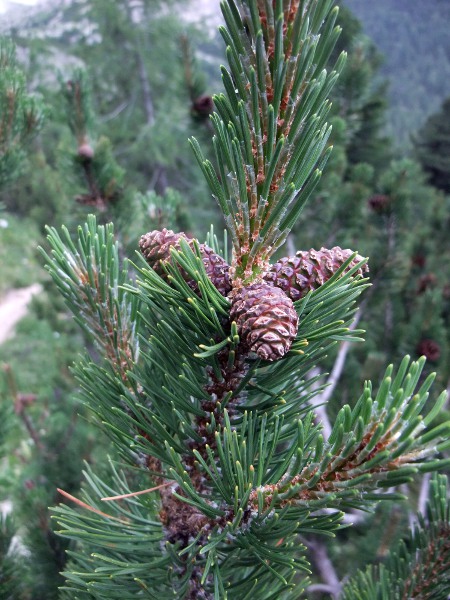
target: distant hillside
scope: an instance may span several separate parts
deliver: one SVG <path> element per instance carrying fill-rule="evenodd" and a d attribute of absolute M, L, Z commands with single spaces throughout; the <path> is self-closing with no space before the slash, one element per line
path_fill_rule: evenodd
<path fill-rule="evenodd" d="M 438 111 L 444 101 L 450 94 L 450 0 L 335 0 L 339 4 L 343 4 L 352 10 L 361 23 L 365 32 L 376 44 L 385 59 L 380 76 L 390 80 L 389 94 L 388 131 L 400 148 L 405 149 L 410 145 L 410 135 L 419 129 L 430 114 Z M 71 0 L 40 0 L 35 7 L 27 7 L 10 2 L 11 10 L 0 19 L 0 32 L 8 31 L 12 25 L 20 29 L 27 24 L 38 22 L 42 13 L 56 20 L 62 6 L 70 5 Z M 186 12 L 190 17 L 193 12 L 203 15 L 205 11 L 219 15 L 218 0 L 191 0 Z M 45 36 L 45 27 L 32 28 L 34 36 Z"/>
<path fill-rule="evenodd" d="M 361 0 L 341 0 L 362 22 L 365 33 L 371 37 L 385 58 L 382 73 L 390 81 L 389 96 L 390 105 L 388 119 L 388 130 L 402 149 L 410 143 L 410 134 L 415 132 L 423 123 L 428 115 L 439 110 L 445 98 L 450 95 L 450 0 L 379 0 L 375 1 Z"/>

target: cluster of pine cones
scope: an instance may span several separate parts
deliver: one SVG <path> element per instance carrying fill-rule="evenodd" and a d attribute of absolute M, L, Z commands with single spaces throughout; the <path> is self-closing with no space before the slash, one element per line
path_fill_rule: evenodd
<path fill-rule="evenodd" d="M 328 280 L 353 253 L 351 250 L 338 248 L 303 251 L 297 252 L 295 256 L 285 257 L 273 264 L 263 276 L 262 280 L 240 288 L 234 288 L 230 276 L 228 263 L 205 244 L 199 244 L 199 248 L 208 277 L 220 293 L 231 300 L 230 322 L 235 321 L 241 341 L 246 351 L 255 353 L 264 360 L 273 361 L 283 357 L 289 350 L 297 334 L 298 318 L 293 302 L 303 297 L 311 290 L 316 289 Z M 194 241 L 185 234 L 163 229 L 162 231 L 154 230 L 142 236 L 139 243 L 140 250 L 147 262 L 161 277 L 166 278 L 166 273 L 162 266 L 171 260 L 170 248 L 180 249 L 180 239 L 184 240 L 193 248 Z M 182 276 L 195 293 L 200 294 L 197 284 L 185 271 L 181 270 Z M 363 258 L 358 255 L 349 265 L 349 270 Z M 365 265 L 357 272 L 361 274 L 368 269 Z"/>

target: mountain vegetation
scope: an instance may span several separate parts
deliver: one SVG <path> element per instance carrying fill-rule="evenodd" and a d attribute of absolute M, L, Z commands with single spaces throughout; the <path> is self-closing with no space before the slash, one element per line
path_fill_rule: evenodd
<path fill-rule="evenodd" d="M 427 117 L 438 111 L 445 98 L 450 95 L 450 38 L 448 34 L 448 24 L 450 20 L 450 3 L 446 0 L 378 0 L 374 3 L 363 0 L 345 0 L 345 5 L 350 8 L 360 21 L 366 34 L 373 40 L 383 57 L 383 63 L 379 77 L 387 79 L 389 86 L 389 104 L 387 124 L 387 132 L 395 141 L 397 148 L 400 152 L 411 145 L 410 136 L 422 127 Z"/>
<path fill-rule="evenodd" d="M 428 176 L 430 183 L 447 194 L 450 194 L 450 96 L 444 102 L 440 110 L 429 117 L 422 128 L 415 137 L 415 144 L 416 154 L 425 172 Z"/>
<path fill-rule="evenodd" d="M 0 115 L 14 114 L 14 136 L 6 136 L 0 152 L 1 200 L 0 257 L 8 266 L 0 272 L 0 290 L 38 280 L 46 287 L 13 338 L 0 347 L 0 405 L 1 493 L 14 507 L 0 529 L 0 599 L 5 600 L 153 597 L 208 598 L 286 598 L 374 600 L 449 593 L 450 543 L 446 477 L 430 473 L 448 469 L 448 408 L 445 392 L 450 380 L 450 249 L 448 243 L 450 200 L 445 187 L 435 188 L 426 160 L 445 125 L 445 109 L 431 117 L 418 137 L 425 153 L 418 159 L 400 156 L 385 128 L 389 96 L 379 72 L 382 56 L 349 8 L 332 9 L 333 2 L 310 0 L 305 3 L 309 21 L 268 2 L 225 3 L 225 54 L 216 37 L 178 20 L 185 4 L 175 1 L 168 12 L 155 0 L 70 0 L 52 5 L 9 32 L 0 66 Z M 279 95 L 292 42 L 305 50 L 290 75 L 300 94 Z M 31 106 L 38 117 L 27 131 L 22 117 Z M 256 309 L 261 325 L 252 327 Z"/>

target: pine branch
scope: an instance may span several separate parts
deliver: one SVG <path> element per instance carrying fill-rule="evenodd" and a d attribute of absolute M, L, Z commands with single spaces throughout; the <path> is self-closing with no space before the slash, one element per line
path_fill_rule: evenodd
<path fill-rule="evenodd" d="M 214 109 L 214 102 L 212 97 L 205 92 L 206 87 L 205 78 L 199 66 L 187 35 L 182 35 L 180 38 L 181 57 L 183 62 L 185 82 L 190 102 L 190 110 L 192 118 L 196 121 L 205 125 L 212 134 L 212 128 L 210 117 Z"/>
<path fill-rule="evenodd" d="M 190 536 L 197 539 L 196 554 L 206 542 L 205 533 L 212 528 L 209 556 L 222 551 L 225 537 L 236 535 L 238 526 L 249 519 L 249 497 L 255 476 L 259 482 L 278 479 L 299 449 L 299 434 L 308 445 L 317 433 L 308 417 L 303 423 L 298 419 L 308 413 L 308 383 L 303 381 L 301 395 L 292 392 L 284 371 L 280 374 L 257 361 L 247 364 L 243 362 L 236 329 L 224 330 L 229 303 L 211 283 L 206 273 L 199 247 L 180 240 L 180 251 L 171 249 L 171 261 L 164 265 L 163 278 L 147 266 L 138 270 L 142 278 L 138 287 L 124 285 L 123 293 L 137 296 L 145 333 L 140 342 L 140 360 L 128 365 L 126 379 L 112 354 L 112 370 L 84 362 L 76 369 L 86 398 L 106 427 L 126 460 L 138 461 L 152 472 L 156 482 L 174 481 L 160 491 L 161 517 L 168 540 L 186 543 Z M 107 256 L 115 257 L 111 238 L 91 220 L 85 229 L 79 229 L 78 249 L 71 241 L 68 249 L 62 252 L 61 239 L 53 231 L 49 232 L 53 255 L 50 271 L 78 315 L 84 314 L 85 326 L 93 332 L 99 345 L 105 338 L 89 323 L 99 318 L 96 302 L 91 303 L 76 274 L 81 269 L 95 281 L 117 281 L 109 274 L 114 270 L 107 260 L 99 261 L 94 249 L 105 246 Z M 313 361 L 329 334 L 339 339 L 349 333 L 336 318 L 337 313 L 351 315 L 353 302 L 365 285 L 352 279 L 353 268 L 342 276 L 346 263 L 326 284 L 298 303 L 305 327 L 298 334 L 314 338 L 308 351 Z M 295 545 L 280 548 L 271 542 L 267 551 L 275 551 L 281 569 L 287 569 L 279 582 L 287 586 L 294 566 L 305 570 L 307 564 L 296 555 Z M 338 527 L 339 515 L 308 519 L 308 510 L 299 509 L 306 528 L 328 531 Z M 309 367 L 303 355 L 294 351 L 289 367 L 293 378 L 300 378 Z M 264 536 L 267 519 L 264 511 L 249 530 L 249 535 Z M 259 574 L 265 562 L 258 545 L 254 543 L 252 564 Z M 294 523 L 275 533 L 273 524 L 268 523 L 270 540 L 288 537 Z M 254 445 L 248 450 L 242 446 L 247 438 L 257 440 L 262 434 L 265 439 L 263 446 Z M 229 564 L 237 560 L 244 549 L 239 543 Z M 231 492 L 238 485 L 238 502 Z M 336 305 L 335 296 L 347 299 Z M 241 466 L 229 461 L 238 456 Z M 69 258 L 71 268 L 61 266 Z M 287 568 L 286 551 L 292 558 Z M 275 453 L 280 443 L 285 451 Z M 236 439 L 235 427 L 241 432 Z"/>
<path fill-rule="evenodd" d="M 402 541 L 392 550 L 386 563 L 377 567 L 369 567 L 365 572 L 360 572 L 346 584 L 343 591 L 342 600 L 371 600 L 377 598 L 388 600 L 393 597 L 402 599 L 417 598 L 428 600 L 447 597 L 450 592 L 450 505 L 448 498 L 447 478 L 442 475 L 435 475 L 430 484 L 430 492 L 426 516 L 418 514 L 418 523 L 406 541 Z"/>
<path fill-rule="evenodd" d="M 28 93 L 26 87 L 25 77 L 18 64 L 16 58 L 15 47 L 10 40 L 0 38 L 0 179 L 1 185 L 5 185 L 11 181 L 20 174 L 21 168 L 26 156 L 27 145 L 40 130 L 45 122 L 47 111 L 40 100 L 35 96 Z"/>
<path fill-rule="evenodd" d="M 68 251 L 54 231 L 49 232 L 54 251 L 50 271 L 81 321 L 81 316 L 109 357 L 112 369 L 84 361 L 76 370 L 86 399 L 108 430 L 125 460 L 144 465 L 158 486 L 161 506 L 159 514 L 167 541 L 181 545 L 198 567 L 204 585 L 214 576 L 240 590 L 242 584 L 233 578 L 233 565 L 244 556 L 256 575 L 271 555 L 267 578 L 275 566 L 283 589 L 288 589 L 293 572 L 307 569 L 307 564 L 290 543 L 292 535 L 313 530 L 331 535 L 343 518 L 337 507 L 366 507 L 368 502 L 398 496 L 371 492 L 374 488 L 409 481 L 413 472 L 432 470 L 446 462 L 426 462 L 436 451 L 445 449 L 447 425 L 424 433 L 420 415 L 433 377 L 429 377 L 415 395 L 414 391 L 424 363 L 411 364 L 406 359 L 392 382 L 390 368 L 378 394 L 372 401 L 370 384 L 352 412 L 347 406 L 340 413 L 329 440 L 324 442 L 309 410 L 313 382 L 307 380 L 306 373 L 322 354 L 324 343 L 355 336 L 349 328 L 355 300 L 365 286 L 364 280 L 352 278 L 360 265 L 348 269 L 352 255 L 327 282 L 295 304 L 302 320 L 292 352 L 281 363 L 265 364 L 260 360 L 247 361 L 234 325 L 226 322 L 229 303 L 208 279 L 200 247 L 179 237 L 179 250 L 171 247 L 170 260 L 162 263 L 161 275 L 147 266 L 137 268 L 141 278 L 137 286 L 123 283 L 127 274 L 119 276 L 111 228 L 96 228 L 93 218 L 85 229 L 79 229 L 78 249 L 67 237 Z M 123 368 L 95 322 L 106 323 L 105 308 L 121 306 L 111 301 L 98 303 L 88 295 L 78 272 L 82 271 L 86 281 L 110 282 L 111 289 L 125 307 L 120 314 L 128 315 L 140 307 L 142 332 L 139 357 L 135 351 Z M 443 394 L 423 422 L 428 425 L 446 398 Z M 127 327 L 120 339 L 125 340 L 124 354 L 134 338 Z M 191 571 L 190 590 L 199 590 L 197 571 Z M 289 381 L 300 382 L 300 387 L 291 387 Z M 100 292 L 103 285 L 96 284 L 93 291 Z M 319 514 L 324 507 L 335 512 Z"/>
<path fill-rule="evenodd" d="M 426 510 L 426 506 L 427 500 L 430 495 L 430 486 L 431 474 L 426 472 L 422 478 L 419 495 L 417 507 L 417 513 L 425 514 Z"/>
<path fill-rule="evenodd" d="M 308 539 L 305 544 L 312 555 L 312 561 L 324 584 L 309 585 L 306 591 L 310 593 L 316 591 L 323 591 L 331 595 L 332 598 L 338 598 L 342 585 L 339 579 L 329 556 L 325 542 L 319 539 Z"/>
<path fill-rule="evenodd" d="M 47 263 L 47 268 L 79 325 L 93 338 L 104 356 L 114 367 L 123 380 L 127 378 L 126 372 L 138 357 L 138 345 L 136 335 L 136 318 L 137 304 L 123 290 L 121 286 L 127 281 L 127 263 L 120 267 L 118 243 L 114 241 L 113 225 L 97 226 L 95 217 L 91 216 L 84 228 L 79 227 L 77 247 L 72 241 L 69 232 L 63 226 L 63 239 L 54 228 L 48 228 L 48 240 L 52 250 L 50 255 L 41 249 Z"/>
<path fill-rule="evenodd" d="M 94 123 L 95 119 L 91 96 L 91 91 L 87 75 L 84 70 L 79 69 L 74 71 L 72 78 L 62 86 L 66 100 L 68 122 L 77 144 L 77 151 L 74 157 L 74 165 L 77 171 L 81 170 L 88 192 L 77 196 L 76 201 L 85 205 L 94 206 L 101 211 L 106 211 L 110 205 L 116 203 L 122 194 L 122 187 L 124 172 L 117 164 L 113 156 L 110 141 L 105 137 L 96 138 Z"/>
<path fill-rule="evenodd" d="M 350 342 L 344 341 L 340 346 L 330 374 L 327 380 L 325 389 L 316 401 L 317 403 L 324 404 L 328 403 L 334 392 L 344 368 L 348 351 L 350 348 Z M 350 330 L 355 330 L 361 318 L 361 308 L 356 315 L 350 327 Z"/>
<path fill-rule="evenodd" d="M 321 391 L 313 398 L 312 405 L 316 413 L 318 422 L 320 422 L 325 440 L 330 437 L 332 429 L 331 423 L 327 413 L 327 409 L 326 405 L 332 396 L 337 386 L 341 375 L 344 368 L 347 355 L 350 345 L 350 341 L 345 341 L 340 344 L 338 352 L 330 374 L 327 379 L 326 383 L 321 385 Z M 318 380 L 323 376 L 318 368 L 314 368 L 309 375 L 317 379 L 317 389 L 319 386 Z M 355 330 L 361 317 L 361 308 L 350 326 L 350 331 Z"/>
<path fill-rule="evenodd" d="M 3 368 L 7 382 L 10 394 L 13 400 L 15 414 L 19 416 L 38 451 L 43 452 L 45 448 L 43 443 L 32 421 L 26 411 L 26 408 L 35 402 L 38 397 L 34 394 L 25 394 L 18 391 L 15 377 L 11 368 L 7 363 Z"/>
<path fill-rule="evenodd" d="M 427 462 L 427 458 L 448 447 L 447 433 L 448 423 L 421 433 L 431 422 L 446 400 L 446 392 L 442 393 L 425 418 L 419 414 L 426 401 L 434 375 L 429 376 L 418 391 L 414 393 L 426 359 L 410 364 L 407 356 L 403 361 L 396 376 L 392 379 L 392 366 L 388 368 L 383 382 L 376 396 L 372 399 L 371 385 L 367 383 L 364 392 L 353 410 L 346 406 L 339 412 L 330 437 L 325 442 L 321 436 L 317 437 L 315 450 L 296 475 L 290 477 L 287 473 L 279 483 L 255 491 L 249 499 L 256 505 L 277 506 L 281 507 L 303 502 L 313 507 L 316 502 L 322 506 L 329 501 L 335 506 L 341 504 L 362 508 L 365 499 L 378 500 L 369 490 L 376 488 L 391 487 L 409 480 L 414 473 L 431 471 L 446 464 L 447 460 Z"/>
<path fill-rule="evenodd" d="M 145 64 L 141 53 L 137 50 L 136 57 L 138 62 L 140 82 L 141 81 L 146 119 L 146 124 L 151 127 L 155 122 L 155 116 L 154 105 L 151 92 L 151 88 Z"/>
<path fill-rule="evenodd" d="M 78 147 L 82 148 L 86 145 L 90 145 L 90 140 L 93 136 L 94 117 L 87 75 L 84 70 L 79 69 L 74 71 L 72 79 L 66 82 L 63 88 L 68 108 L 68 123 L 72 132 L 76 139 Z"/>
<path fill-rule="evenodd" d="M 212 97 L 205 93 L 206 84 L 204 75 L 201 71 L 198 64 L 189 39 L 187 35 L 181 35 L 180 42 L 181 54 L 184 70 L 185 81 L 191 105 L 191 110 L 194 117 L 203 120 L 211 114 L 214 106 Z"/>
<path fill-rule="evenodd" d="M 214 141 L 218 171 L 204 158 L 196 141 L 192 140 L 194 152 L 213 193 L 223 211 L 234 249 L 232 277 L 237 283 L 253 281 L 267 269 L 269 257 L 285 242 L 289 232 L 318 181 L 329 152 L 326 147 L 330 131 L 325 121 L 330 106 L 326 99 L 345 61 L 344 54 L 340 57 L 334 71 L 327 73 L 326 65 L 340 32 L 335 23 L 338 9 L 332 9 L 332 2 L 311 0 L 300 5 L 296 2 L 251 2 L 237 6 L 231 0 L 221 5 L 227 27 L 220 30 L 227 46 L 229 70 L 221 69 L 225 93 L 214 98 L 217 112 L 212 117 L 215 133 Z"/>

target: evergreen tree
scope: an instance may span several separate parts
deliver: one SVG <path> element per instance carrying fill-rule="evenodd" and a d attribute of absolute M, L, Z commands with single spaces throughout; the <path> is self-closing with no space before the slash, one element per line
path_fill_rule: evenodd
<path fill-rule="evenodd" d="M 180 211 L 179 195 L 195 217 L 190 223 L 181 215 L 190 230 L 200 224 L 217 220 L 217 211 L 207 201 L 207 190 L 201 175 L 191 168 L 188 137 L 194 133 L 208 143 L 211 133 L 191 114 L 192 100 L 186 79 L 181 40 L 190 38 L 195 45 L 200 36 L 194 26 L 188 26 L 177 16 L 183 3 L 170 5 L 170 11 L 164 10 L 166 3 L 150 0 L 136 2 L 100 0 L 75 0 L 48 6 L 10 33 L 27 60 L 30 85 L 41 92 L 52 109 L 51 117 L 39 140 L 39 152 L 32 156 L 32 167 L 2 198 L 9 210 L 21 215 L 31 214 L 42 225 L 59 223 L 70 216 L 72 223 L 86 217 L 86 211 L 72 205 L 74 198 L 92 207 L 96 191 L 86 172 L 92 170 L 95 181 L 112 198 L 105 215 L 119 219 L 119 211 L 110 208 L 124 198 L 129 213 L 135 209 L 142 212 L 142 200 L 149 193 L 147 205 L 155 205 L 153 193 L 157 193 L 156 205 L 167 195 L 167 203 Z M 92 160 L 79 154 L 79 147 L 93 151 Z M 131 222 L 128 218 L 120 221 L 121 230 Z M 79 91 L 80 106 L 73 104 Z M 45 194 L 38 193 L 43 184 L 47 190 Z M 97 209 L 102 208 L 103 202 L 99 197 Z M 87 147 L 83 143 L 83 135 L 88 141 Z M 202 94 L 207 95 L 207 88 L 202 88 Z M 116 59 L 119 48 L 122 58 Z"/>
<path fill-rule="evenodd" d="M 416 154 L 425 172 L 428 176 L 431 184 L 448 194 L 450 189 L 450 97 L 443 104 L 440 111 L 429 117 L 425 124 L 416 137 Z"/>
<path fill-rule="evenodd" d="M 345 3 L 361 22 L 365 32 L 373 41 L 384 58 L 380 75 L 389 81 L 388 99 L 389 103 L 384 128 L 392 138 L 398 153 L 411 152 L 414 148 L 411 139 L 429 116 L 438 110 L 443 101 L 450 93 L 450 42 L 447 25 L 450 18 L 450 6 L 447 0 L 430 0 L 426 3 L 419 0 L 379 0 L 375 2 L 366 2 L 366 0 L 345 0 Z"/>
<path fill-rule="evenodd" d="M 52 431 L 48 434 L 44 429 L 42 420 L 39 434 L 30 415 L 30 409 L 37 399 L 36 394 L 20 391 L 10 364 L 2 364 L 2 377 L 0 383 L 0 457 L 2 465 L 2 475 L 0 481 L 0 498 L 12 504 L 14 511 L 8 515 L 8 506 L 2 507 L 0 518 L 0 594 L 2 598 L 29 598 L 30 584 L 37 598 L 42 592 L 47 598 L 56 597 L 48 594 L 49 589 L 56 590 L 61 581 L 59 573 L 65 562 L 65 550 L 67 543 L 56 536 L 49 524 L 48 504 L 55 501 L 55 475 L 61 482 L 61 463 L 66 456 L 56 444 L 54 436 L 61 440 L 61 426 L 54 419 Z M 7 189 L 26 169 L 28 145 L 42 126 L 47 111 L 40 100 L 27 92 L 25 76 L 16 59 L 15 49 L 11 41 L 2 39 L 0 45 L 0 188 Z M 47 341 L 44 353 L 42 330 L 39 334 L 41 348 L 35 348 L 34 358 L 40 361 L 40 368 L 44 370 L 50 386 L 52 364 L 48 370 L 41 356 L 53 356 Z M 80 467 L 76 468 L 80 447 L 69 443 L 70 451 L 75 452 L 73 463 L 77 476 L 64 465 L 67 485 L 73 488 L 73 479 L 79 480 Z M 27 450 L 18 443 L 21 434 L 16 418 L 21 421 L 27 434 L 35 443 L 36 454 L 31 457 Z M 39 568 L 34 571 L 29 552 L 33 552 L 37 546 L 40 550 Z M 23 243 L 29 229 L 22 223 L 21 256 L 26 262 L 30 257 L 28 252 L 23 253 Z M 17 538 L 18 531 L 27 537 L 27 549 L 25 553 Z M 15 458 L 24 467 L 19 471 L 16 467 Z M 32 478 L 37 472 L 43 476 L 37 481 Z M 5 259 L 12 262 L 12 256 L 7 254 Z M 17 555 L 20 551 L 20 570 Z M 82 444 L 83 440 L 81 435 L 77 441 Z M 22 527 L 25 522 L 29 533 Z M 56 408 L 57 402 L 52 405 L 52 409 Z M 31 370 L 29 361 L 27 367 Z"/>
<path fill-rule="evenodd" d="M 166 597 L 193 598 L 295 598 L 308 584 L 309 561 L 298 536 L 312 533 L 334 536 L 347 511 L 401 498 L 388 489 L 412 480 L 413 475 L 445 468 L 450 423 L 434 423 L 447 397 L 441 393 L 422 414 L 434 376 L 422 377 L 424 360 L 403 359 L 397 370 L 389 367 L 376 393 L 367 381 L 360 399 L 338 411 L 331 432 L 321 431 L 310 403 L 321 389 L 311 372 L 337 340 L 352 341 L 359 333 L 350 329 L 357 299 L 366 286 L 362 257 L 335 247 L 272 262 L 271 257 L 284 242 L 319 180 L 329 154 L 328 96 L 345 60 L 342 54 L 331 71 L 325 68 L 339 34 L 333 1 L 313 0 L 303 3 L 250 1 L 237 5 L 232 0 L 222 5 L 226 26 L 223 30 L 230 70 L 222 69 L 225 93 L 215 97 L 214 130 L 215 166 L 204 158 L 197 142 L 192 140 L 195 155 L 224 215 L 232 246 L 231 261 L 212 233 L 204 245 L 187 236 L 164 229 L 141 236 L 137 283 L 130 281 L 127 260 L 121 265 L 112 225 L 98 225 L 92 216 L 73 241 L 68 231 L 49 230 L 49 271 L 81 326 L 92 336 L 103 359 L 97 363 L 87 356 L 76 369 L 85 399 L 113 440 L 122 462 L 111 462 L 109 476 L 87 469 L 82 501 L 61 489 L 64 497 L 78 503 L 78 511 L 63 505 L 55 510 L 63 536 L 77 542 L 66 570 L 63 597 L 98 598 Z M 402 551 L 402 560 L 380 571 L 381 592 L 370 573 L 371 591 L 352 592 L 355 598 L 391 598 L 386 572 L 403 581 L 403 590 L 417 591 L 416 555 Z M 435 478 L 432 489 L 440 492 L 429 513 L 430 523 L 412 539 L 415 546 L 426 551 L 449 525 L 444 480 Z M 449 561 L 445 538 L 442 554 L 428 553 L 420 590 L 448 594 Z M 443 578 L 434 577 L 438 567 Z"/>
<path fill-rule="evenodd" d="M 58 485 L 74 494 L 78 490 L 82 460 L 94 460 L 96 445 L 83 410 L 72 394 L 74 383 L 67 370 L 80 349 L 82 340 L 66 317 L 51 285 L 46 281 L 47 294 L 34 303 L 29 320 L 13 341 L 1 349 L 0 361 L 7 361 L 2 390 L 2 409 L 12 405 L 17 409 L 9 421 L 1 455 L 6 474 L 1 485 L 1 498 L 9 498 L 14 514 L 6 519 L 1 540 L 5 559 L 0 581 L 7 598 L 56 598 L 62 580 L 59 573 L 64 567 L 68 542 L 55 535 L 48 510 L 56 501 L 55 492 Z M 50 89 L 42 90 L 54 110 L 39 141 L 38 150 L 29 147 L 29 162 L 24 161 L 26 144 L 40 128 L 44 113 L 40 103 L 25 91 L 25 75 L 18 68 L 12 43 L 8 41 L 2 47 L 2 83 L 8 110 L 1 111 L 4 118 L 14 119 L 12 133 L 3 128 L 5 135 L 1 158 L 8 181 L 3 176 L 0 184 L 13 183 L 3 190 L 7 208 L 40 224 L 74 220 L 83 216 L 81 204 L 97 209 L 103 220 L 113 217 L 120 225 L 120 237 L 125 248 L 129 238 L 135 244 L 141 226 L 183 226 L 190 230 L 191 224 L 181 206 L 182 194 L 168 187 L 162 197 L 152 190 L 144 194 L 136 194 L 136 183 L 124 180 L 124 173 L 113 156 L 111 142 L 102 133 L 102 124 L 95 111 L 89 79 L 84 70 L 70 68 L 71 82 L 63 81 L 62 93 L 51 87 L 54 76 L 51 67 L 46 71 Z M 30 69 L 36 68 L 43 78 L 41 58 L 49 59 L 52 51 L 40 41 L 28 40 Z M 185 109 L 181 129 L 191 122 L 188 100 L 177 89 L 175 113 Z M 32 250 L 24 252 L 23 241 L 28 231 L 24 218 L 20 226 L 19 261 L 26 261 Z M 13 535 L 19 536 L 27 558 L 10 551 Z M 75 3 L 55 16 L 61 25 L 66 25 L 67 13 L 87 3 Z M 140 41 L 130 25 L 127 34 L 135 45 Z M 9 262 L 15 260 L 12 247 L 3 249 Z M 182 57 L 175 56 L 173 61 L 182 73 Z M 166 35 L 175 20 L 167 18 L 166 28 L 161 34 Z M 177 87 L 184 90 L 184 81 L 178 76 Z M 64 129 L 64 118 L 68 121 L 71 136 Z M 7 95 L 10 86 L 15 86 L 15 96 Z M 106 22 L 103 32 L 106 45 L 108 28 Z M 39 273 L 32 273 L 33 282 L 40 277 Z M 35 330 L 25 334 L 27 324 Z M 60 40 L 57 34 L 53 43 L 57 47 Z M 57 24 L 51 15 L 49 27 Z M 173 38 L 176 47 L 179 28 Z M 30 125 L 35 113 L 34 131 Z M 132 213 L 137 222 L 129 219 Z M 17 42 L 22 42 L 16 31 Z M 8 224 L 13 220 L 8 213 Z"/>
<path fill-rule="evenodd" d="M 37 97 L 29 94 L 26 89 L 25 76 L 16 59 L 15 48 L 11 41 L 0 37 L 0 186 L 4 186 L 18 176 L 24 161 L 26 146 L 37 133 L 42 126 L 45 115 L 45 109 Z"/>

